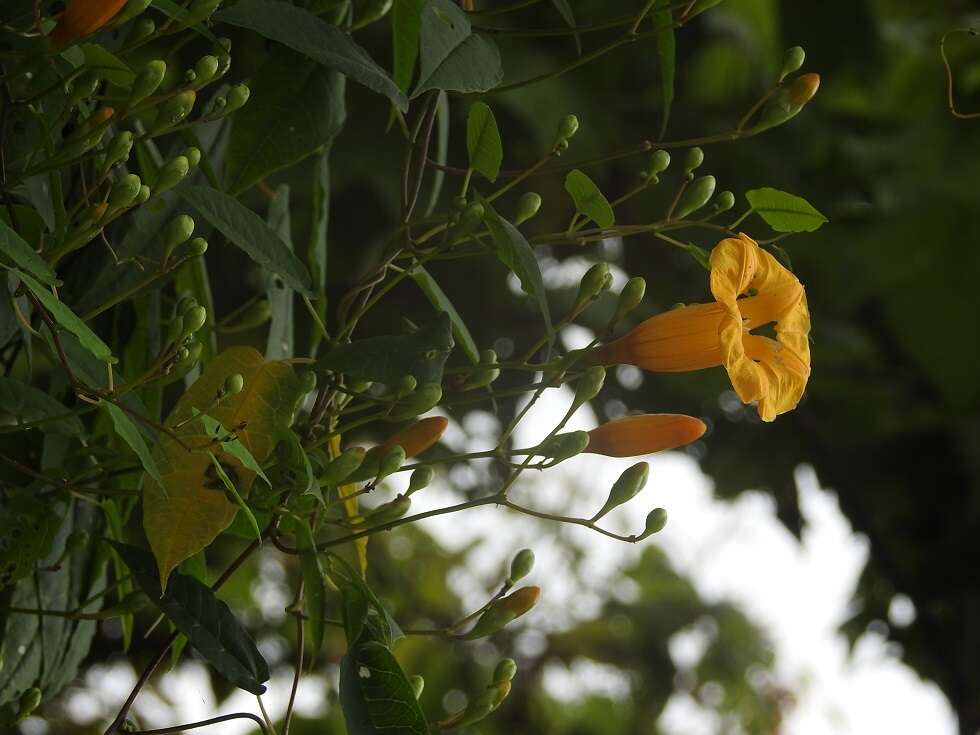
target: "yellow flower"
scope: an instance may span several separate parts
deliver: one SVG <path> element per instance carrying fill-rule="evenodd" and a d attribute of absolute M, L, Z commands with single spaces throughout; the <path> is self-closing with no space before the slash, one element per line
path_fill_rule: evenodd
<path fill-rule="evenodd" d="M 128 0 L 70 0 L 65 10 L 59 18 L 57 24 L 51 34 L 51 38 L 55 48 L 60 49 L 80 38 L 96 32 L 112 19 L 125 5 Z"/>
<path fill-rule="evenodd" d="M 703 422 L 690 416 L 674 414 L 648 414 L 628 416 L 605 423 L 589 432 L 589 443 L 584 452 L 616 457 L 628 457 L 644 455 L 676 448 L 693 442 L 704 434 L 706 427 Z"/>
<path fill-rule="evenodd" d="M 716 302 L 682 307 L 645 320 L 623 337 L 597 349 L 591 360 L 602 365 L 629 363 L 650 371 L 674 372 L 725 366 L 737 395 L 746 403 L 757 401 L 759 415 L 765 422 L 795 408 L 802 396 L 810 373 L 809 331 L 810 321 L 804 289 L 797 277 L 743 233 L 737 238 L 728 238 L 718 243 L 710 255 L 710 287 Z M 773 323 L 776 340 L 750 331 Z"/>

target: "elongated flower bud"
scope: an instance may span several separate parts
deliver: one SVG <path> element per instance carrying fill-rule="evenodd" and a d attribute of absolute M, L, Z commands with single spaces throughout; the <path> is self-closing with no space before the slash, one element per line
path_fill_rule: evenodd
<path fill-rule="evenodd" d="M 420 466 L 412 472 L 406 494 L 409 495 L 428 486 L 434 478 L 435 474 L 435 470 L 430 466 Z"/>
<path fill-rule="evenodd" d="M 50 37 L 55 48 L 60 49 L 81 38 L 89 35 L 99 30 L 115 16 L 126 4 L 126 0 L 70 0 L 65 10 L 60 17 Z"/>
<path fill-rule="evenodd" d="M 137 19 L 132 25 L 130 31 L 126 37 L 124 42 L 124 46 L 133 46 L 151 36 L 156 32 L 156 22 L 151 18 L 147 17 L 143 17 Z"/>
<path fill-rule="evenodd" d="M 712 198 L 716 185 L 715 177 L 710 175 L 697 178 L 686 188 L 673 213 L 673 218 L 682 219 L 688 215 L 702 208 Z"/>
<path fill-rule="evenodd" d="M 647 515 L 645 529 L 638 539 L 643 539 L 662 530 L 666 526 L 667 520 L 667 511 L 663 508 L 656 508 Z"/>
<path fill-rule="evenodd" d="M 409 396 L 399 401 L 388 415 L 388 419 L 397 421 L 407 419 L 426 412 L 438 405 L 442 398 L 442 386 L 437 383 L 430 383 L 422 386 Z"/>
<path fill-rule="evenodd" d="M 375 482 L 378 483 L 398 470 L 404 463 L 406 458 L 406 454 L 403 448 L 398 444 L 387 449 L 380 457 Z"/>
<path fill-rule="evenodd" d="M 592 518 L 594 522 L 616 507 L 627 502 L 643 489 L 647 481 L 649 473 L 649 464 L 645 462 L 640 462 L 625 470 L 612 486 L 610 493 L 605 503 L 598 513 Z"/>
<path fill-rule="evenodd" d="M 759 121 L 751 128 L 755 133 L 780 125 L 796 116 L 816 93 L 819 87 L 820 81 L 819 74 L 809 73 L 796 78 L 784 89 L 766 104 L 759 116 Z"/>
<path fill-rule="evenodd" d="M 425 682 L 424 678 L 418 674 L 409 676 L 409 682 L 414 694 L 415 698 L 418 699 L 424 690 Z"/>
<path fill-rule="evenodd" d="M 116 212 L 130 205 L 139 194 L 142 183 L 138 175 L 131 174 L 122 177 L 114 184 L 110 190 L 107 202 L 109 213 Z"/>
<path fill-rule="evenodd" d="M 170 190 L 182 181 L 188 175 L 190 168 L 190 163 L 186 157 L 179 155 L 169 162 L 161 169 L 155 184 L 155 191 L 159 194 Z"/>
<path fill-rule="evenodd" d="M 574 431 L 555 435 L 534 449 L 533 453 L 551 460 L 551 464 L 556 464 L 586 451 L 590 441 L 589 434 L 584 431 Z"/>
<path fill-rule="evenodd" d="M 214 55 L 207 55 L 200 58 L 196 63 L 194 69 L 196 76 L 196 84 L 203 85 L 210 81 L 217 73 L 219 66 L 219 60 Z"/>
<path fill-rule="evenodd" d="M 637 276 L 629 279 L 620 293 L 616 309 L 610 321 L 610 327 L 614 326 L 622 320 L 626 315 L 634 310 L 642 301 L 645 294 L 646 282 L 644 278 Z"/>
<path fill-rule="evenodd" d="M 670 154 L 665 150 L 661 149 L 656 151 L 652 154 L 648 165 L 642 176 L 654 184 L 659 183 L 659 175 L 669 167 L 671 160 Z"/>
<path fill-rule="evenodd" d="M 352 447 L 345 450 L 327 464 L 319 481 L 321 485 L 328 486 L 339 485 L 361 466 L 365 458 L 366 450 L 361 447 Z"/>
<path fill-rule="evenodd" d="M 699 147 L 694 147 L 689 149 L 685 157 L 684 172 L 685 176 L 691 177 L 693 171 L 700 167 L 704 160 L 704 155 L 703 150 Z"/>
<path fill-rule="evenodd" d="M 406 457 L 413 457 L 419 455 L 438 442 L 448 425 L 448 419 L 441 416 L 433 416 L 418 421 L 389 437 L 381 446 L 371 450 L 370 454 L 380 454 L 397 445 L 401 446 L 405 451 Z"/>
<path fill-rule="evenodd" d="M 820 82 L 820 78 L 818 74 L 814 73 L 807 73 L 793 80 L 789 87 L 788 92 L 787 99 L 790 105 L 797 106 L 805 105 L 815 95 L 819 88 Z"/>
<path fill-rule="evenodd" d="M 542 199 L 540 195 L 535 192 L 526 192 L 520 199 L 518 203 L 517 214 L 514 220 L 514 226 L 519 225 L 535 216 L 538 212 L 542 203 Z"/>
<path fill-rule="evenodd" d="M 784 59 L 783 65 L 779 79 L 780 81 L 790 74 L 794 73 L 802 67 L 805 60 L 805 52 L 803 48 L 799 46 L 794 46 L 787 50 Z"/>
<path fill-rule="evenodd" d="M 122 131 L 114 136 L 107 146 L 105 160 L 102 167 L 102 171 L 106 171 L 111 167 L 128 159 L 134 143 L 134 138 L 133 133 L 126 131 Z"/>
<path fill-rule="evenodd" d="M 605 369 L 599 366 L 594 366 L 587 369 L 586 371 L 578 381 L 575 394 L 573 400 L 573 408 L 577 408 L 594 398 L 601 390 L 605 379 L 606 373 Z"/>
<path fill-rule="evenodd" d="M 183 336 L 185 338 L 199 331 L 205 325 L 207 318 L 207 312 L 205 308 L 199 305 L 193 307 L 186 312 L 183 316 L 184 323 Z"/>
<path fill-rule="evenodd" d="M 556 138 L 555 146 L 561 148 L 567 147 L 568 142 L 577 132 L 579 128 L 579 122 L 576 115 L 571 114 L 563 118 L 558 127 Z"/>
<path fill-rule="evenodd" d="M 507 596 L 494 601 L 490 606 L 481 616 L 470 631 L 459 637 L 463 640 L 472 640 L 487 636 L 501 629 L 509 623 L 526 613 L 535 605 L 540 594 L 540 587 L 530 586 L 519 589 Z"/>
<path fill-rule="evenodd" d="M 572 311 L 576 311 L 597 298 L 604 290 L 608 289 L 612 282 L 612 277 L 610 273 L 608 264 L 603 262 L 593 264 L 581 279 L 580 285 Z"/>
<path fill-rule="evenodd" d="M 514 557 L 511 563 L 508 579 L 508 582 L 512 584 L 527 576 L 533 569 L 535 561 L 535 556 L 533 550 L 528 547 L 519 551 Z"/>
<path fill-rule="evenodd" d="M 112 23 L 113 27 L 117 27 L 135 18 L 145 11 L 153 0 L 128 0 L 125 5 L 124 9 L 115 16 Z"/>
<path fill-rule="evenodd" d="M 18 708 L 13 720 L 14 724 L 18 723 L 30 716 L 35 711 L 42 701 L 42 691 L 37 687 L 31 687 L 22 694 L 18 702 Z"/>
<path fill-rule="evenodd" d="M 161 103 L 154 121 L 147 132 L 151 135 L 156 135 L 178 124 L 186 118 L 193 109 L 196 99 L 196 93 L 191 89 L 177 94 Z"/>
<path fill-rule="evenodd" d="M 511 687 L 511 680 L 504 679 L 493 683 L 485 691 L 468 703 L 465 709 L 444 721 L 437 723 L 441 729 L 456 729 L 470 726 L 483 720 L 497 709 L 510 693 Z"/>
<path fill-rule="evenodd" d="M 161 84 L 166 74 L 167 66 L 163 60 L 157 59 L 147 62 L 134 79 L 128 103 L 130 109 L 146 98 L 155 93 Z"/>
<path fill-rule="evenodd" d="M 684 415 L 672 414 L 645 414 L 647 415 L 628 416 L 605 423 L 589 432 L 589 443 L 584 452 L 616 457 L 640 456 L 683 446 L 697 440 L 704 434 L 707 426 L 699 419 Z"/>
<path fill-rule="evenodd" d="M 172 252 L 178 247 L 187 241 L 193 234 L 195 227 L 195 222 L 193 218 L 185 214 L 180 214 L 171 221 L 166 230 L 164 236 L 164 247 L 165 259 L 169 258 Z"/>
<path fill-rule="evenodd" d="M 379 506 L 370 512 L 366 517 L 366 521 L 368 525 L 373 526 L 390 522 L 402 517 L 407 513 L 411 505 L 411 499 L 405 495 L 398 495 L 395 499 Z"/>
<path fill-rule="evenodd" d="M 494 669 L 493 678 L 493 682 L 512 681 L 517 672 L 517 664 L 512 658 L 505 658 L 500 661 Z"/>
<path fill-rule="evenodd" d="M 713 214 L 719 214 L 733 208 L 735 204 L 735 197 L 732 191 L 721 191 L 716 197 L 712 205 L 712 210 Z"/>
<path fill-rule="evenodd" d="M 224 110 L 224 114 L 229 114 L 243 107 L 247 102 L 250 96 L 250 90 L 248 86 L 244 84 L 236 84 L 228 92 L 226 96 L 227 101 Z"/>

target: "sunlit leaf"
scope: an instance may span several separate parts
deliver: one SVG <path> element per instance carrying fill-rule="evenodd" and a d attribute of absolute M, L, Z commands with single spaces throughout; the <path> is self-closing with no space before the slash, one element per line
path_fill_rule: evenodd
<path fill-rule="evenodd" d="M 592 220 L 598 226 L 604 228 L 612 226 L 615 221 L 615 216 L 612 208 L 608 201 L 596 184 L 582 171 L 575 169 L 567 174 L 565 181 L 565 189 L 572 198 L 578 212 Z"/>
<path fill-rule="evenodd" d="M 772 188 L 767 187 L 746 192 L 746 197 L 754 212 L 758 213 L 776 232 L 813 232 L 829 220 L 803 198 Z"/>

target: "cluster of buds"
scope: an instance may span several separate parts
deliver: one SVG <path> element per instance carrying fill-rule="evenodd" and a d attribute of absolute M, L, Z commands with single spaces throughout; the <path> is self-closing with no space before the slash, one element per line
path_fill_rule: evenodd
<path fill-rule="evenodd" d="M 470 726 L 483 720 L 498 708 L 510 693 L 511 689 L 511 682 L 517 672 L 517 663 L 512 659 L 507 658 L 500 661 L 494 669 L 491 682 L 486 690 L 470 701 L 465 708 L 438 724 L 441 729 L 455 729 Z"/>

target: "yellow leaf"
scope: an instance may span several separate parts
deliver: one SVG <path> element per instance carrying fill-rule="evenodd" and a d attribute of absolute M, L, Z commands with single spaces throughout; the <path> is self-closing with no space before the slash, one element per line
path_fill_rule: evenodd
<path fill-rule="evenodd" d="M 357 490 L 357 484 L 346 484 L 338 487 L 339 498 L 347 498 L 343 504 L 345 512 L 348 518 L 356 521 L 360 519 L 358 504 L 358 500 L 355 494 Z M 355 544 L 360 570 L 362 577 L 367 573 L 367 553 L 368 537 L 363 537 L 355 540 Z M 341 455 L 341 435 L 335 435 L 330 439 L 329 452 L 331 459 Z"/>
<path fill-rule="evenodd" d="M 226 430 L 236 432 L 241 442 L 260 463 L 273 452 L 279 435 L 289 427 L 303 392 L 301 381 L 289 365 L 283 362 L 268 362 L 251 347 L 232 347 L 221 353 L 177 402 L 166 423 L 169 427 L 180 426 L 175 431 L 181 442 L 163 434 L 153 453 L 163 481 L 163 487 L 147 477 L 143 501 L 143 526 L 157 562 L 163 588 L 174 567 L 209 545 L 234 519 L 238 506 L 227 498 L 222 484 L 215 475 L 208 451 L 213 452 L 223 465 L 234 469 L 238 490 L 244 497 L 255 479 L 254 473 L 243 466 L 207 434 L 199 420 L 192 420 L 195 411 L 207 414 L 221 423 Z M 228 376 L 238 373 L 244 377 L 244 390 L 213 405 Z"/>

